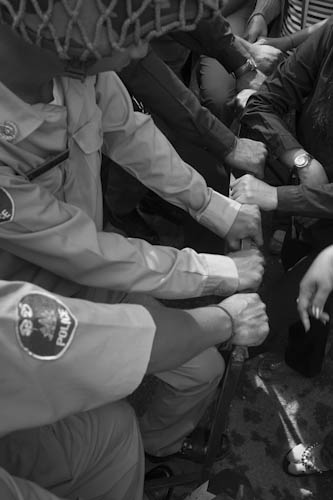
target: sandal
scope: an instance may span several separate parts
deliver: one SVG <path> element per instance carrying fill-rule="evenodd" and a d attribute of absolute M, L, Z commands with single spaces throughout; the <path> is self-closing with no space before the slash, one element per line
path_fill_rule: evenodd
<path fill-rule="evenodd" d="M 303 476 L 317 474 L 324 474 L 332 471 L 319 466 L 316 462 L 316 457 L 312 452 L 322 444 L 318 442 L 312 443 L 314 444 L 306 445 L 301 443 L 292 448 L 285 456 L 283 462 L 283 470 L 289 475 L 294 476 Z"/>

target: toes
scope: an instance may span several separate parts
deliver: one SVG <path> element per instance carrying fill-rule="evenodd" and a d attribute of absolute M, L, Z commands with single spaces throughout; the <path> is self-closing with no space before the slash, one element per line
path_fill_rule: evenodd
<path fill-rule="evenodd" d="M 301 463 L 297 463 L 291 462 L 288 466 L 288 472 L 293 475 L 301 475 L 308 474 L 311 472 Z"/>
<path fill-rule="evenodd" d="M 307 446 L 301 443 L 291 449 L 287 455 L 287 458 L 289 462 L 295 462 L 293 463 L 301 462 L 302 456 Z"/>

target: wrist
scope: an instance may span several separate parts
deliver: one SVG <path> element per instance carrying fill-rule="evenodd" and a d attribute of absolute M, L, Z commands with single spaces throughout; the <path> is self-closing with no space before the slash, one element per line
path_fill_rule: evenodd
<path fill-rule="evenodd" d="M 221 320 L 223 317 L 223 324 L 222 321 L 223 327 L 223 334 L 221 337 L 221 343 L 224 343 L 228 345 L 232 345 L 233 341 L 234 333 L 234 321 L 232 316 L 229 311 L 220 304 L 217 304 L 213 306 L 221 311 Z"/>
<path fill-rule="evenodd" d="M 235 150 L 238 144 L 239 139 L 238 139 L 236 135 L 232 144 L 229 149 L 228 149 L 224 155 L 224 160 L 228 161 L 228 156 L 232 154 Z"/>
<path fill-rule="evenodd" d="M 249 18 L 248 19 L 247 24 L 250 25 L 250 24 L 254 18 L 259 16 L 260 18 L 261 16 L 267 25 L 267 22 L 265 16 L 262 12 L 253 12 Z"/>
<path fill-rule="evenodd" d="M 307 154 L 306 150 L 304 148 L 300 147 L 299 148 L 295 148 L 284 151 L 279 157 L 278 159 L 284 164 L 288 167 L 289 171 L 292 172 L 294 168 L 295 164 L 295 160 L 297 156 L 299 156 L 303 154 Z"/>
<path fill-rule="evenodd" d="M 257 66 L 253 58 L 249 57 L 244 64 L 243 64 L 233 72 L 234 78 L 238 79 L 242 77 L 246 74 L 252 72 L 256 72 L 257 70 Z"/>

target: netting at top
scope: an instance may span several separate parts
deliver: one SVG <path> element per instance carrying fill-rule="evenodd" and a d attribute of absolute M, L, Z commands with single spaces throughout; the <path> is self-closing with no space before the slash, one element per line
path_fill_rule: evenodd
<path fill-rule="evenodd" d="M 111 53 L 115 49 L 120 49 L 132 44 L 138 45 L 143 41 L 147 41 L 173 30 L 190 30 L 194 28 L 202 17 L 213 15 L 221 9 L 221 0 L 0 0 L 0 8 L 1 20 L 9 25 L 27 41 L 56 51 L 62 59 L 70 59 L 74 56 L 82 61 L 92 58 L 99 59 Z"/>

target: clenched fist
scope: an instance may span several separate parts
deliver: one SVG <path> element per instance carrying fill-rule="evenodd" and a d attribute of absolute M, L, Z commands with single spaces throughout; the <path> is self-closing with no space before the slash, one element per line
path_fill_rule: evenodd
<path fill-rule="evenodd" d="M 269 332 L 268 318 L 266 312 L 266 306 L 261 300 L 258 294 L 235 294 L 220 303 L 221 307 L 225 309 L 230 315 L 232 319 L 233 337 L 231 342 L 235 345 L 239 345 L 252 347 L 262 344 L 266 338 Z"/>
<path fill-rule="evenodd" d="M 231 182 L 231 198 L 239 203 L 250 204 L 254 204 L 258 206 L 263 210 L 268 211 L 276 210 L 278 202 L 277 188 L 268 184 L 263 181 L 258 179 L 252 175 L 247 174 Z"/>
<path fill-rule="evenodd" d="M 264 170 L 267 154 L 267 150 L 264 144 L 261 142 L 245 138 L 238 138 L 236 145 L 232 151 L 226 156 L 224 160 L 227 165 L 232 169 L 242 170 L 250 172 L 260 178 L 263 177 Z"/>
<path fill-rule="evenodd" d="M 244 250 L 228 254 L 228 257 L 232 258 L 236 266 L 238 271 L 239 281 L 239 291 L 256 291 L 259 287 L 261 283 L 263 277 L 264 271 L 264 258 L 260 251 L 256 249 L 251 249 L 249 250 Z"/>

